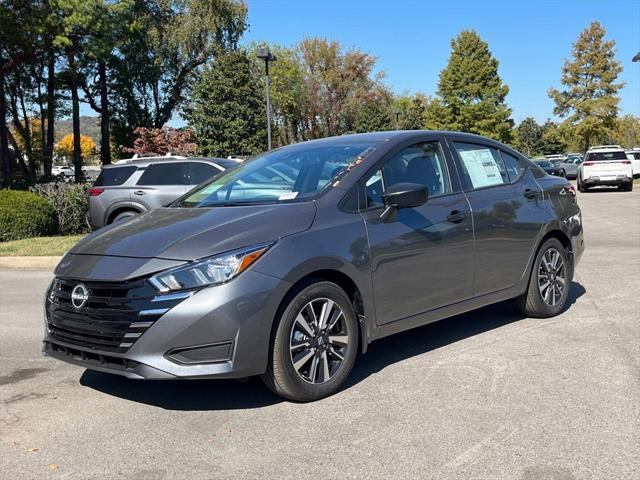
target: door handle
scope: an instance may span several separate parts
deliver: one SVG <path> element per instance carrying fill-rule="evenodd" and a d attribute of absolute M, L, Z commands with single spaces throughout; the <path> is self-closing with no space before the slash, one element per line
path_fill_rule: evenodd
<path fill-rule="evenodd" d="M 538 197 L 539 192 L 529 188 L 526 188 L 524 192 L 524 197 L 528 199 L 537 199 Z"/>
<path fill-rule="evenodd" d="M 142 190 L 138 190 L 133 192 L 135 195 L 139 195 L 140 196 L 145 195 L 145 192 Z"/>
<path fill-rule="evenodd" d="M 462 222 L 467 218 L 468 214 L 468 212 L 464 212 L 456 210 L 454 210 L 446 217 L 446 221 L 450 223 L 458 224 Z"/>

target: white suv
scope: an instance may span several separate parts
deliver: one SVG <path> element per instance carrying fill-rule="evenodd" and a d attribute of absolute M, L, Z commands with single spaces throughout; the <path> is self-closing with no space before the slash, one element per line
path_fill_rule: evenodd
<path fill-rule="evenodd" d="M 578 170 L 577 178 L 578 188 L 581 192 L 586 192 L 590 187 L 599 186 L 616 186 L 623 190 L 631 191 L 633 187 L 633 174 L 631 162 L 626 155 L 624 149 L 617 145 L 604 145 L 590 148 L 585 155 L 584 161 Z"/>

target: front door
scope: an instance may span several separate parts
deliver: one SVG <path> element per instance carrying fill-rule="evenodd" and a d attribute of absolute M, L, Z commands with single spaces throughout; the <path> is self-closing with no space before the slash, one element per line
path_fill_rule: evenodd
<path fill-rule="evenodd" d="M 361 213 L 366 225 L 370 249 L 372 282 L 374 293 L 377 324 L 386 324 L 470 298 L 473 292 L 473 241 L 471 217 L 467 201 L 457 187 L 452 187 L 451 175 L 439 142 L 424 142 L 411 145 L 392 154 L 377 171 L 364 180 L 366 206 Z M 429 197 L 425 204 L 414 208 L 397 210 L 395 214 L 383 221 L 379 218 L 383 210 L 382 195 L 385 188 L 401 182 L 419 183 L 427 186 Z"/>

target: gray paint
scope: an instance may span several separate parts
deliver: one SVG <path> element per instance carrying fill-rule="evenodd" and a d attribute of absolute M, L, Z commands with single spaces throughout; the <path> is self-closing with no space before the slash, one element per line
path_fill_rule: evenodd
<path fill-rule="evenodd" d="M 275 242 L 269 251 L 245 272 L 225 285 L 202 289 L 167 312 L 123 356 L 144 366 L 125 374 L 134 378 L 199 377 L 240 377 L 264 373 L 267 362 L 271 329 L 278 311 L 293 286 L 303 278 L 332 272 L 348 278 L 357 287 L 363 306 L 364 349 L 368 341 L 522 294 L 526 288 L 537 248 L 545 235 L 555 232 L 570 240 L 576 264 L 584 248 L 582 227 L 567 220 L 580 212 L 577 205 L 567 193 L 567 180 L 549 176 L 537 179 L 528 171 L 514 184 L 469 191 L 458 176 L 457 160 L 448 146 L 451 140 L 482 142 L 522 158 L 520 154 L 497 142 L 470 135 L 445 132 L 384 132 L 352 136 L 358 140 L 368 138 L 380 142 L 375 150 L 314 201 L 275 205 L 189 209 L 163 208 L 95 232 L 77 245 L 56 270 L 56 275 L 81 280 L 119 281 L 142 277 L 177 264 L 258 243 Z M 340 209 L 339 202 L 398 147 L 425 140 L 441 140 L 452 181 L 453 194 L 428 200 L 424 206 L 399 211 L 385 223 L 380 220 L 381 209 L 349 212 Z M 164 357 L 170 349 L 233 341 L 233 359 L 228 362 L 198 365 L 180 365 Z M 455 210 L 469 212 L 462 223 L 450 223 L 446 217 Z M 533 199 L 523 196 L 527 189 L 536 191 Z M 312 143 L 335 141 L 326 138 Z"/>

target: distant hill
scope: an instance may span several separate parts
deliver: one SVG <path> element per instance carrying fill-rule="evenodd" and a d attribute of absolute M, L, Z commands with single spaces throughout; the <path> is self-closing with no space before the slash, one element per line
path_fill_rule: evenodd
<path fill-rule="evenodd" d="M 80 133 L 93 139 L 98 146 L 100 145 L 100 116 L 80 116 Z M 73 127 L 72 120 L 70 117 L 69 119 L 59 120 L 55 122 L 55 143 L 62 139 L 65 135 L 73 133 Z"/>

